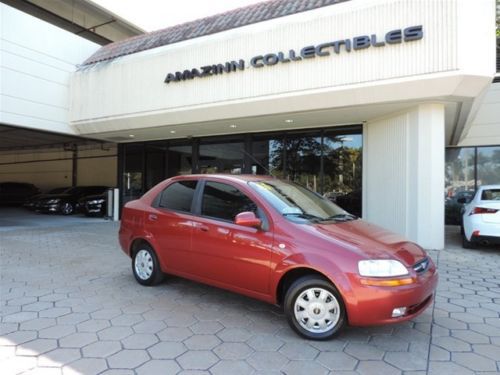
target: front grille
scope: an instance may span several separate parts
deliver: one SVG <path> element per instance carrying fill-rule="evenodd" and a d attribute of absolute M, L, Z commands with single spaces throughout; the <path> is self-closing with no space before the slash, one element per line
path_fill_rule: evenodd
<path fill-rule="evenodd" d="M 426 272 L 429 266 L 429 260 L 427 257 L 418 262 L 412 267 L 414 271 L 418 273 L 418 274 L 422 274 Z"/>

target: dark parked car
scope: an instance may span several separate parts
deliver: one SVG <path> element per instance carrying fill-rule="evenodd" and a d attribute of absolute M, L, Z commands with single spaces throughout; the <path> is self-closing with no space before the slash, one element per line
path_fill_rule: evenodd
<path fill-rule="evenodd" d="M 132 271 L 138 283 L 148 286 L 160 283 L 165 272 L 226 289 L 271 303 L 282 305 L 290 326 L 299 334 L 310 339 L 328 339 L 341 330 L 344 325 L 361 326 L 402 322 L 413 319 L 424 311 L 432 302 L 438 280 L 436 268 L 431 259 L 421 247 L 400 236 L 360 219 L 313 192 L 290 182 L 266 176 L 188 175 L 173 178 L 158 184 L 139 199 L 127 203 L 123 208 L 119 239 L 122 249 L 131 259 Z"/>
<path fill-rule="evenodd" d="M 64 215 L 69 215 L 75 213 L 77 204 L 80 199 L 86 196 L 100 194 L 102 194 L 109 188 L 105 186 L 81 186 L 71 188 L 60 194 L 49 194 L 44 196 L 36 202 L 35 207 L 37 211 L 48 213 L 61 213 Z"/>
<path fill-rule="evenodd" d="M 18 206 L 23 204 L 26 200 L 35 195 L 40 194 L 40 190 L 32 184 L 27 183 L 11 182 L 0 182 L 0 205 L 7 205 Z"/>
<path fill-rule="evenodd" d="M 445 204 L 445 225 L 462 225 L 462 209 L 465 204 L 470 202 L 474 196 L 475 191 L 471 190 L 461 191 L 457 192 L 454 196 L 446 199 Z"/>
<path fill-rule="evenodd" d="M 361 190 L 356 190 L 342 196 L 338 196 L 336 200 L 336 204 L 342 208 L 358 217 L 362 217 L 362 194 Z"/>
<path fill-rule="evenodd" d="M 105 192 L 104 194 L 94 195 L 87 196 L 79 200 L 77 209 L 82 212 L 87 216 L 105 216 L 107 211 L 107 193 Z"/>
<path fill-rule="evenodd" d="M 43 194 L 38 194 L 26 200 L 23 206 L 28 209 L 33 210 L 35 209 L 35 206 L 38 201 L 48 195 L 59 194 L 63 193 L 64 192 L 69 189 L 71 188 L 68 187 L 58 187 L 60 188 L 55 188 L 48 191 L 47 193 Z"/>

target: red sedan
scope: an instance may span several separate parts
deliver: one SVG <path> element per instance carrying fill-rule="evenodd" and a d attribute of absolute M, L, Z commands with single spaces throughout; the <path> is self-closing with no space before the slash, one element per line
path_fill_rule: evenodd
<path fill-rule="evenodd" d="M 432 302 L 438 279 L 436 266 L 422 248 L 400 236 L 357 218 L 317 194 L 298 185 L 271 177 L 215 175 L 191 175 L 171 178 L 155 186 L 140 199 L 127 203 L 123 210 L 119 239 L 123 251 L 132 258 L 132 270 L 137 281 L 143 285 L 154 285 L 161 282 L 165 273 L 176 275 L 229 290 L 271 303 L 282 305 L 292 329 L 308 339 L 327 339 L 336 334 L 344 325 L 361 326 L 400 322 L 414 318 Z"/>

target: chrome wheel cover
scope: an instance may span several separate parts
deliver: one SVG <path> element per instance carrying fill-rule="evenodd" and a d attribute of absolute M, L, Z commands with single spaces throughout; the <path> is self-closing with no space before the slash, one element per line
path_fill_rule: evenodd
<path fill-rule="evenodd" d="M 73 212 L 73 208 L 71 204 L 69 203 L 65 203 L 62 208 L 62 212 L 65 214 L 69 214 Z"/>
<path fill-rule="evenodd" d="M 294 304 L 294 314 L 295 318 L 301 327 L 311 333 L 324 333 L 336 326 L 340 318 L 340 307 L 337 298 L 329 291 L 320 287 L 313 287 L 307 289 L 300 293 Z"/>
<path fill-rule="evenodd" d="M 152 256 L 149 251 L 145 250 L 140 250 L 136 255 L 134 262 L 134 267 L 136 275 L 142 280 L 148 280 L 153 273 L 153 269 L 154 265 Z"/>

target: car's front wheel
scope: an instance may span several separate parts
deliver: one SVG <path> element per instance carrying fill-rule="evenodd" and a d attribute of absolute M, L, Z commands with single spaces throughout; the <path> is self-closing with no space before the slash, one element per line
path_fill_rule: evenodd
<path fill-rule="evenodd" d="M 135 253 L 132 260 L 132 265 L 133 273 L 136 279 L 141 285 L 152 286 L 160 283 L 163 279 L 163 274 L 160 268 L 157 257 L 153 249 L 148 244 L 142 244 Z"/>
<path fill-rule="evenodd" d="M 342 329 L 345 324 L 346 319 L 344 303 L 339 293 L 333 284 L 323 278 L 316 276 L 305 276 L 295 281 L 289 288 L 286 293 L 284 306 L 287 319 L 290 325 L 297 333 L 306 338 L 317 340 L 323 340 L 330 339 Z"/>

